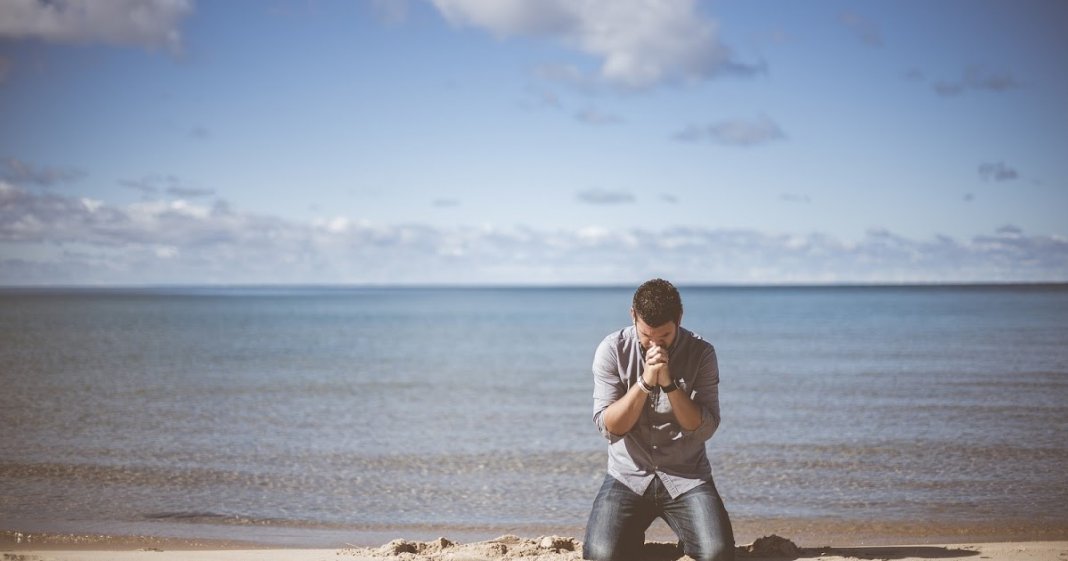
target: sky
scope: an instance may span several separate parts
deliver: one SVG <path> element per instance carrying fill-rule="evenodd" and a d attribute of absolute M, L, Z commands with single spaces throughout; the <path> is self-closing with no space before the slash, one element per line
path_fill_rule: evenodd
<path fill-rule="evenodd" d="M 303 284 L 631 284 L 657 275 L 684 284 L 1068 282 L 1068 2 L 1061 0 L 986 1 L 592 0 L 5 0 L 0 3 L 0 285 Z"/>

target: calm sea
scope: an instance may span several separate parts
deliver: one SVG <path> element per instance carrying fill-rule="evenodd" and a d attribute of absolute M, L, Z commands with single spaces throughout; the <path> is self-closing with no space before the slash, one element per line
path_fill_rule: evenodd
<path fill-rule="evenodd" d="M 631 288 L 474 289 L 160 288 L 156 289 L 0 290 L 0 530 L 125 533 L 241 539 L 274 543 L 334 546 L 377 531 L 394 538 L 429 528 L 437 534 L 511 532 L 536 535 L 541 528 L 581 528 L 604 471 L 606 443 L 591 424 L 591 355 L 604 335 L 627 324 Z M 1047 286 L 683 288 L 684 325 L 716 344 L 720 364 L 723 424 L 708 446 L 717 484 L 735 521 L 785 519 L 885 522 L 1068 524 L 1068 284 Z"/>

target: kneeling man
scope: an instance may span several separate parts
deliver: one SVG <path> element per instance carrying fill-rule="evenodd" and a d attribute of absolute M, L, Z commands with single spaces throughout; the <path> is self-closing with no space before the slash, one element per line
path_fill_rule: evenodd
<path fill-rule="evenodd" d="M 595 499 L 586 530 L 583 558 L 598 561 L 629 560 L 641 552 L 647 528 L 660 516 L 678 536 L 685 554 L 697 561 L 733 560 L 734 542 L 730 520 L 713 482 L 705 444 L 720 424 L 718 363 L 713 345 L 681 327 L 682 305 L 678 290 L 666 280 L 655 279 L 642 284 L 634 294 L 631 312 L 633 324 L 606 337 L 597 348 L 593 364 L 594 384 L 594 423 L 610 443 L 607 475 Z"/>

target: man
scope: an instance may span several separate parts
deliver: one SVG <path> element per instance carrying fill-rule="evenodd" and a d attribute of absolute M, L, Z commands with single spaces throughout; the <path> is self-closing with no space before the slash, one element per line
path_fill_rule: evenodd
<path fill-rule="evenodd" d="M 714 346 L 680 326 L 683 312 L 680 294 L 672 284 L 659 278 L 643 283 L 634 294 L 631 315 L 634 324 L 606 337 L 597 348 L 593 364 L 594 384 L 594 423 L 610 443 L 607 475 L 595 499 L 586 530 L 583 558 L 598 561 L 616 561 L 640 554 L 646 530 L 657 517 L 662 517 L 680 539 L 685 554 L 697 561 L 730 560 L 734 558 L 734 540 L 729 518 L 714 484 L 704 444 L 719 426 L 718 367 Z"/>

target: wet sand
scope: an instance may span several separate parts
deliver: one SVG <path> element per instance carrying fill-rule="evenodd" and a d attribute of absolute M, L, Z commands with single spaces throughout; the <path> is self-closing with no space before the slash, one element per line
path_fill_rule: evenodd
<path fill-rule="evenodd" d="M 509 535 L 479 542 L 459 543 L 443 538 L 427 541 L 396 539 L 376 547 L 347 547 L 335 549 L 255 548 L 233 542 L 203 542 L 146 538 L 113 538 L 105 536 L 47 536 L 5 532 L 0 543 L 0 554 L 4 561 L 322 561 L 330 560 L 383 561 L 579 561 L 582 556 L 582 543 L 573 537 L 549 536 L 526 538 Z M 837 546 L 803 547 L 788 539 L 773 535 L 759 538 L 752 543 L 738 546 L 736 551 L 740 559 L 818 559 L 822 560 L 877 559 L 905 561 L 981 559 L 995 561 L 1068 561 L 1068 540 L 972 543 L 859 546 L 849 545 Z M 647 542 L 641 558 L 650 561 L 688 561 L 673 542 Z"/>

